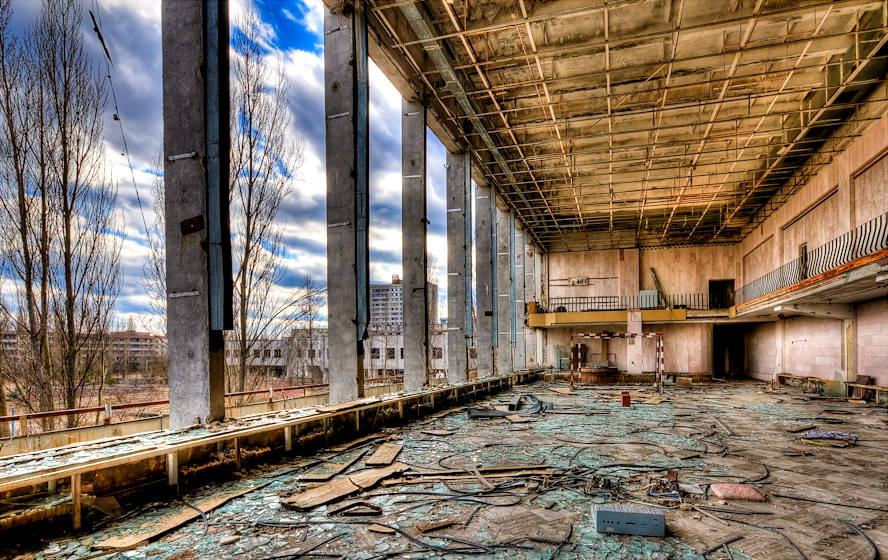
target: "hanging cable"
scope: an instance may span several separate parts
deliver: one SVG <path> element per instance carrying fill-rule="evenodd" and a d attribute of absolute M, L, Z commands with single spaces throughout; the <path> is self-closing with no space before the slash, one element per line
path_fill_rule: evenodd
<path fill-rule="evenodd" d="M 93 10 L 88 10 L 93 24 L 93 29 L 104 51 L 106 67 L 106 78 L 110 88 L 112 101 L 114 108 L 113 118 L 119 125 L 123 147 L 123 154 L 127 162 L 131 176 L 131 180 L 134 189 L 139 210 L 145 233 L 145 237 L 150 241 L 150 234 L 138 186 L 135 179 L 134 169 L 127 142 L 123 121 L 120 110 L 112 77 L 112 71 L 114 67 L 113 61 L 108 47 L 101 30 L 101 17 L 98 6 L 97 0 L 93 0 Z"/>

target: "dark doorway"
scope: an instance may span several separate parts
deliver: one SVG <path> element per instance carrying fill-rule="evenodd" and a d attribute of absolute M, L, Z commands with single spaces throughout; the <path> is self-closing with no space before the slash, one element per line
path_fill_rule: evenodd
<path fill-rule="evenodd" d="M 721 309 L 731 307 L 734 303 L 734 280 L 709 280 L 709 309 Z"/>
<path fill-rule="evenodd" d="M 745 373 L 745 362 L 744 325 L 730 324 L 715 324 L 713 328 L 713 377 L 726 379 L 743 377 Z"/>

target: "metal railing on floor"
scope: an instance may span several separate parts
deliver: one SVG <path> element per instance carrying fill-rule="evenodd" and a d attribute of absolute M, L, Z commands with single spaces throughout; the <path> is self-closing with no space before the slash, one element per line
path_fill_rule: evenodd
<path fill-rule="evenodd" d="M 884 249 L 888 248 L 888 212 L 872 219 L 810 251 L 740 288 L 736 294 L 737 305 L 751 301 L 834 269 L 842 265 Z"/>

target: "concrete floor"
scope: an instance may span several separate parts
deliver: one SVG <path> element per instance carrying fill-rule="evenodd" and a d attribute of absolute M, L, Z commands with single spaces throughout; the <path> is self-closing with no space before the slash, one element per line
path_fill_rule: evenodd
<path fill-rule="evenodd" d="M 408 473 L 391 477 L 359 497 L 382 508 L 382 514 L 356 517 L 329 514 L 347 498 L 304 512 L 286 509 L 280 502 L 306 488 L 299 476 L 324 469 L 321 459 L 349 460 L 378 446 L 379 440 L 355 449 L 294 458 L 270 465 L 255 465 L 227 480 L 183 497 L 197 505 L 214 496 L 247 491 L 210 513 L 206 524 L 198 517 L 145 545 L 112 554 L 117 558 L 257 558 L 309 556 L 356 558 L 413 557 L 479 558 L 705 558 L 699 552 L 735 536 L 744 537 L 709 558 L 791 559 L 795 558 L 856 559 L 872 557 L 865 539 L 839 520 L 849 521 L 871 538 L 883 556 L 888 552 L 888 492 L 883 447 L 888 438 L 888 410 L 882 407 L 812 398 L 792 388 L 769 393 L 764 384 L 745 382 L 668 388 L 661 403 L 652 389 L 633 389 L 631 408 L 621 408 L 617 388 L 577 387 L 571 395 L 553 391 L 568 387 L 562 383 L 536 382 L 490 398 L 487 405 L 504 405 L 518 393 L 530 393 L 554 404 L 552 411 L 519 424 L 506 419 L 469 419 L 464 408 L 454 409 L 379 434 L 405 445 L 397 459 L 414 471 L 454 469 L 469 473 L 459 480 L 433 480 L 424 484 Z M 106 538 L 148 532 L 175 514 L 191 511 L 180 502 L 162 501 L 112 522 L 99 521 L 94 532 L 74 538 L 51 539 L 37 547 L 21 544 L 5 553 L 10 558 L 86 558 L 100 552 L 92 547 Z M 597 534 L 591 524 L 590 505 L 607 501 L 629 504 L 631 499 L 666 508 L 667 538 L 626 537 Z M 678 483 L 748 482 L 768 498 L 766 503 L 727 502 L 682 494 L 683 502 L 735 511 L 681 509 L 671 500 L 659 501 L 647 491 L 649 482 L 658 483 L 668 467 L 678 473 Z M 790 430 L 807 426 L 857 434 L 857 444 L 844 449 L 806 445 Z M 537 474 L 475 475 L 474 466 L 533 465 Z M 447 519 L 457 523 L 422 534 L 421 524 Z M 370 522 L 397 528 L 403 533 L 382 533 L 369 530 Z M 844 505 L 829 505 L 778 497 L 777 493 Z M 345 472 L 364 469 L 365 454 Z M 810 455 L 787 456 L 790 447 Z"/>

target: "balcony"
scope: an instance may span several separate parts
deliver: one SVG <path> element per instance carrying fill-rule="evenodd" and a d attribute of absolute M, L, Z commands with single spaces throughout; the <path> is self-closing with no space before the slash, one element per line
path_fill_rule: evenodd
<path fill-rule="evenodd" d="M 537 306 L 538 312 L 546 313 L 609 311 L 616 311 L 668 309 L 699 310 L 720 309 L 727 309 L 734 304 L 729 294 L 713 293 L 694 293 L 665 295 L 653 293 L 634 296 L 603 296 L 550 298 L 547 306 Z"/>
<path fill-rule="evenodd" d="M 739 311 L 752 308 L 759 304 L 763 304 L 782 296 L 787 297 L 802 291 L 806 292 L 823 285 L 838 276 L 888 257 L 888 213 L 884 213 L 810 251 L 805 252 L 797 258 L 743 286 L 736 292 L 736 303 Z"/>

